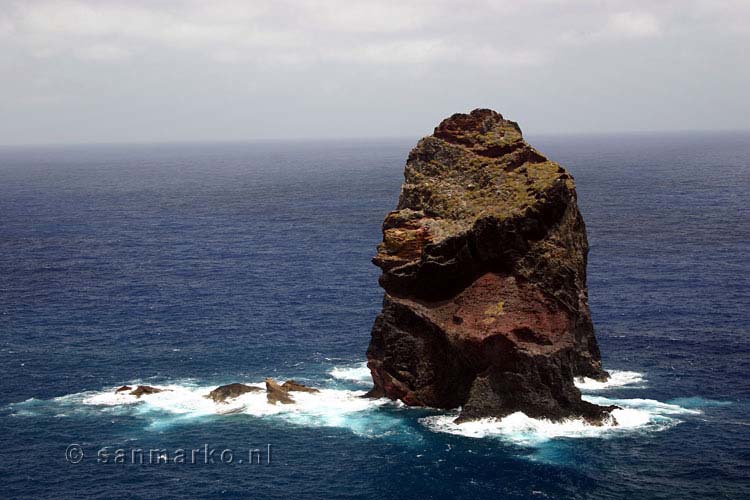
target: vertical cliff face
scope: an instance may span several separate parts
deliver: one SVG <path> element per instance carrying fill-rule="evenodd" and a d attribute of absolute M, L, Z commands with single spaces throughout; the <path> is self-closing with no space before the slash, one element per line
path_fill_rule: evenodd
<path fill-rule="evenodd" d="M 577 207 L 575 185 L 571 174 L 524 142 L 519 125 L 490 110 L 479 109 L 467 114 L 457 114 L 443 121 L 431 136 L 423 138 L 411 152 L 406 164 L 405 178 L 397 209 L 387 215 L 383 224 L 383 240 L 373 261 L 384 271 L 379 282 L 385 290 L 383 308 L 374 325 L 367 359 L 375 385 L 370 394 L 398 399 L 407 404 L 443 408 L 462 407 L 460 419 L 503 416 L 520 410 L 532 417 L 559 419 L 577 415 L 597 422 L 607 415 L 606 409 L 582 401 L 572 381 L 577 375 L 601 379 L 608 377 L 602 367 L 587 300 L 586 267 L 588 247 L 584 223 Z"/>

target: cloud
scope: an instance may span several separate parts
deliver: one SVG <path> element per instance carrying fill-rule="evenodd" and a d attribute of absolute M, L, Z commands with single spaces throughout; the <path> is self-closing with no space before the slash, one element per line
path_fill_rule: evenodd
<path fill-rule="evenodd" d="M 610 16 L 610 17 L 602 34 L 637 38 L 657 36 L 661 34 L 661 30 L 659 22 L 655 16 L 646 12 L 639 12 L 630 11 L 616 13 Z"/>
<path fill-rule="evenodd" d="M 33 2 L 14 2 L 0 16 L 0 32 L 12 33 L 18 45 L 37 55 L 68 56 L 93 62 L 122 60 L 139 53 L 152 55 L 172 50 L 191 53 L 194 57 L 229 64 L 261 63 L 291 66 L 319 63 L 368 63 L 376 65 L 431 64 L 444 58 L 466 64 L 493 67 L 533 67 L 555 58 L 563 49 L 559 41 L 580 45 L 599 40 L 624 41 L 664 37 L 670 29 L 687 31 L 706 18 L 718 26 L 735 26 L 734 32 L 742 34 L 736 14 L 749 11 L 737 0 L 719 0 L 712 11 L 705 0 L 668 0 L 656 3 L 639 0 L 529 0 L 523 3 L 507 0 L 478 0 L 459 4 L 445 0 L 377 0 L 354 2 L 347 0 L 218 0 L 209 2 L 193 0 L 142 1 L 41 0 Z"/>
<path fill-rule="evenodd" d="M 460 64 L 492 66 L 532 66 L 541 64 L 545 61 L 542 55 L 529 50 L 509 48 L 505 49 L 471 43 L 461 42 L 448 43 L 441 39 L 436 38 L 373 43 L 362 46 L 353 47 L 346 51 L 337 51 L 322 57 L 327 58 L 331 57 L 348 63 L 390 65 L 449 64 Z"/>
<path fill-rule="evenodd" d="M 434 6 L 427 2 L 415 2 L 409 3 L 402 1 L 342 2 L 303 2 L 307 21 L 321 29 L 341 32 L 360 33 L 395 33 L 418 29 L 430 24 L 434 11 Z"/>
<path fill-rule="evenodd" d="M 95 62 L 108 62 L 126 58 L 138 52 L 149 53 L 167 50 L 187 51 L 222 63 L 273 62 L 286 66 L 315 62 L 387 65 L 432 64 L 442 59 L 463 61 L 470 64 L 509 65 L 532 65 L 540 60 L 539 51 L 504 41 L 502 50 L 493 47 L 486 37 L 466 36 L 467 31 L 450 25 L 457 21 L 469 28 L 477 19 L 462 12 L 454 12 L 454 5 L 439 0 L 410 2 L 382 0 L 365 3 L 343 1 L 281 0 L 274 2 L 204 2 L 190 1 L 157 3 L 127 2 L 89 2 L 81 0 L 54 0 L 50 1 L 16 3 L 6 16 L 5 23 L 17 33 L 17 41 L 37 57 L 70 56 Z M 483 54 L 489 58 L 480 61 L 478 56 Z"/>
<path fill-rule="evenodd" d="M 656 15 L 646 11 L 635 11 L 631 10 L 611 13 L 604 12 L 601 18 L 593 17 L 588 21 L 588 26 L 582 25 L 575 29 L 568 29 L 563 31 L 560 37 L 562 41 L 575 44 L 586 44 L 599 41 L 606 41 L 615 42 L 659 37 L 663 34 L 662 25 Z"/>
<path fill-rule="evenodd" d="M 105 62 L 114 62 L 126 59 L 132 54 L 128 49 L 116 46 L 103 44 L 99 44 L 78 49 L 76 54 L 80 59 L 85 60 Z"/>

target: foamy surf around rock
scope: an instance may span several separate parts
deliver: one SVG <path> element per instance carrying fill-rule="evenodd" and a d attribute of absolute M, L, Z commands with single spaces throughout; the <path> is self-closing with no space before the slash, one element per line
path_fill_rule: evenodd
<path fill-rule="evenodd" d="M 205 397 L 215 386 L 174 384 L 159 386 L 167 390 L 156 395 L 139 398 L 126 394 L 114 394 L 111 390 L 70 396 L 82 404 L 94 407 L 101 406 L 121 406 L 126 407 L 136 405 L 140 414 L 159 413 L 167 414 L 166 418 L 156 418 L 157 426 L 169 422 L 168 415 L 198 417 L 232 414 L 241 414 L 257 417 L 271 417 L 281 419 L 294 424 L 308 426 L 349 427 L 356 433 L 369 433 L 367 428 L 357 421 L 356 415 L 393 402 L 385 399 L 374 400 L 362 398 L 364 391 L 332 389 L 322 389 L 317 393 L 295 392 L 293 404 L 272 404 L 268 402 L 266 391 L 242 394 L 226 403 L 217 403 Z M 261 383 L 248 384 L 262 388 Z"/>
<path fill-rule="evenodd" d="M 575 384 L 578 389 L 584 392 L 591 391 L 598 391 L 616 388 L 643 388 L 646 381 L 642 373 L 632 371 L 612 370 L 609 378 L 605 381 L 600 381 L 585 377 L 580 377 L 575 380 Z"/>
<path fill-rule="evenodd" d="M 454 420 L 458 414 L 430 416 L 420 419 L 421 423 L 430 430 L 474 438 L 497 438 L 506 442 L 528 446 L 535 446 L 556 438 L 607 438 L 634 432 L 651 432 L 664 430 L 681 422 L 674 415 L 700 413 L 695 410 L 691 410 L 653 400 L 637 399 L 613 399 L 584 396 L 584 400 L 601 405 L 617 405 L 622 408 L 612 411 L 612 419 L 600 425 L 592 425 L 581 419 L 570 419 L 559 422 L 530 418 L 519 411 L 501 419 L 490 418 L 456 424 Z"/>
<path fill-rule="evenodd" d="M 295 425 L 314 427 L 346 427 L 357 435 L 376 436 L 393 431 L 400 423 L 399 418 L 374 410 L 386 406 L 396 408 L 401 405 L 387 399 L 376 399 L 362 398 L 366 391 L 345 389 L 321 388 L 315 393 L 293 392 L 293 404 L 269 404 L 264 382 L 251 382 L 247 384 L 264 390 L 242 394 L 223 402 L 216 402 L 206 396 L 217 387 L 190 380 L 157 384 L 161 392 L 137 397 L 127 392 L 115 392 L 115 387 L 72 394 L 48 400 L 33 399 L 12 405 L 13 412 L 20 416 L 33 416 L 44 412 L 66 416 L 80 415 L 93 416 L 100 414 L 109 416 L 122 415 L 136 416 L 144 419 L 146 429 L 155 430 L 179 424 L 188 424 L 206 419 L 242 415 L 259 418 L 269 418 Z M 129 385 L 137 386 L 137 380 Z"/>
<path fill-rule="evenodd" d="M 336 379 L 346 381 L 353 382 L 359 385 L 365 385 L 369 386 L 373 383 L 370 370 L 367 365 L 367 362 L 363 362 L 345 366 L 335 367 L 328 372 L 330 376 Z"/>
<path fill-rule="evenodd" d="M 425 427 L 435 432 L 442 432 L 474 438 L 496 438 L 506 442 L 527 446 L 536 446 L 555 438 L 609 438 L 636 432 L 651 432 L 662 431 L 680 423 L 676 415 L 701 414 L 700 410 L 683 407 L 674 403 L 665 403 L 651 399 L 634 398 L 630 399 L 622 399 L 610 398 L 588 394 L 615 389 L 636 389 L 643 388 L 646 381 L 645 375 L 636 371 L 611 370 L 609 380 L 602 382 L 587 378 L 577 378 L 575 384 L 584 394 L 582 400 L 602 406 L 615 405 L 621 407 L 611 412 L 612 418 L 600 425 L 592 425 L 581 419 L 569 419 L 559 422 L 531 418 L 519 411 L 500 419 L 488 418 L 470 422 L 456 423 L 457 413 L 424 417 L 420 421 Z"/>

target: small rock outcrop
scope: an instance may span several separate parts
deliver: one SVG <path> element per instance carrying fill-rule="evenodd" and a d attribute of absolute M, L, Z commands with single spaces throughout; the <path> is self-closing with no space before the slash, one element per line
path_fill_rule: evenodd
<path fill-rule="evenodd" d="M 213 400 L 215 402 L 224 402 L 228 399 L 235 398 L 243 394 L 250 392 L 261 392 L 262 388 L 255 387 L 240 383 L 233 383 L 226 385 L 220 386 L 210 392 L 206 397 Z"/>
<path fill-rule="evenodd" d="M 266 384 L 267 399 L 269 403 L 274 404 L 279 402 L 283 404 L 292 404 L 295 402 L 289 393 L 292 392 L 296 392 L 319 393 L 319 389 L 306 386 L 294 380 L 287 380 L 282 384 L 278 384 L 273 378 L 267 378 L 265 382 Z"/>
<path fill-rule="evenodd" d="M 462 409 L 459 420 L 504 416 L 520 410 L 530 416 L 557 419 L 580 416 L 592 422 L 602 422 L 610 409 L 584 402 L 573 382 L 578 375 L 606 380 L 589 310 L 586 283 L 588 245 L 584 223 L 577 206 L 574 180 L 568 172 L 526 143 L 517 124 L 490 110 L 479 109 L 467 114 L 457 114 L 443 121 L 431 136 L 421 139 L 407 159 L 404 182 L 396 210 L 387 215 L 383 224 L 383 240 L 373 261 L 383 271 L 379 282 L 385 291 L 383 309 L 375 322 L 367 355 L 374 383 L 370 396 L 396 398 L 409 405 Z"/>
<path fill-rule="evenodd" d="M 132 391 L 132 387 L 130 386 L 124 385 L 115 390 L 115 393 L 127 392 Z"/>
<path fill-rule="evenodd" d="M 130 394 L 138 398 L 139 398 L 143 395 L 147 395 L 159 393 L 166 390 L 155 387 L 144 385 L 140 385 L 130 392 Z"/>
<path fill-rule="evenodd" d="M 267 398 L 268 403 L 273 404 L 279 403 L 284 404 L 292 404 L 295 402 L 288 393 L 288 391 L 271 378 L 267 378 L 265 381 L 266 386 Z"/>
<path fill-rule="evenodd" d="M 283 389 L 289 392 L 300 392 L 317 393 L 321 392 L 318 389 L 306 386 L 300 383 L 293 380 L 288 380 L 281 385 L 282 389 Z"/>

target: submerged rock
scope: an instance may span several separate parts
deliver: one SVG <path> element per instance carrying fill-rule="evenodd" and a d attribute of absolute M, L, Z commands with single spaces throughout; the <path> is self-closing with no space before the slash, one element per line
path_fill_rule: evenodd
<path fill-rule="evenodd" d="M 273 404 L 279 403 L 286 404 L 292 404 L 295 402 L 288 393 L 288 391 L 271 378 L 267 378 L 265 381 L 266 385 L 267 399 L 268 403 Z"/>
<path fill-rule="evenodd" d="M 163 392 L 166 390 L 150 386 L 144 385 L 140 385 L 130 392 L 130 394 L 139 398 L 143 395 L 148 395 Z"/>
<path fill-rule="evenodd" d="M 575 185 L 571 174 L 524 142 L 519 125 L 486 108 L 444 119 L 431 136 L 423 138 L 411 152 L 406 164 L 404 182 L 396 211 L 388 213 L 383 224 L 383 241 L 373 262 L 384 271 L 379 281 L 385 292 L 383 310 L 374 323 L 367 361 L 375 384 L 369 395 L 402 400 L 407 405 L 462 409 L 459 420 L 504 416 L 520 410 L 529 416 L 556 419 L 579 416 L 598 423 L 608 415 L 608 409 L 582 401 L 573 381 L 577 375 L 606 380 L 590 315 L 586 284 L 587 239 L 584 223 L 577 206 Z"/>
<path fill-rule="evenodd" d="M 233 383 L 226 385 L 220 386 L 210 392 L 206 397 L 211 399 L 216 402 L 224 402 L 228 399 L 235 398 L 243 394 L 250 392 L 261 392 L 262 388 L 255 387 L 240 383 Z"/>

